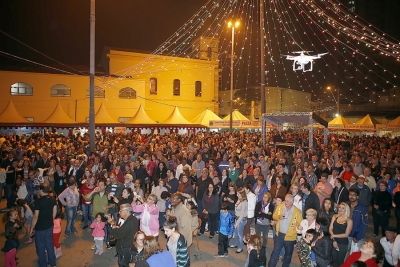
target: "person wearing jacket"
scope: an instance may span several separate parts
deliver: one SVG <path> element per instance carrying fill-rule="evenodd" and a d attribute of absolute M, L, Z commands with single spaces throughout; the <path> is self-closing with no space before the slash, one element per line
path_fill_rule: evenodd
<path fill-rule="evenodd" d="M 346 204 L 349 200 L 348 197 L 348 191 L 345 185 L 345 182 L 340 178 L 336 178 L 334 181 L 334 188 L 331 195 L 331 198 L 333 202 L 334 206 L 334 212 L 337 213 L 338 211 L 339 202 L 340 203 L 345 202 Z"/>
<path fill-rule="evenodd" d="M 224 201 L 221 205 L 219 224 L 218 231 L 219 231 L 218 242 L 218 254 L 214 256 L 217 257 L 224 257 L 228 256 L 228 248 L 229 238 L 233 237 L 234 229 L 234 218 L 231 213 L 228 212 L 228 203 Z"/>
<path fill-rule="evenodd" d="M 262 247 L 266 248 L 270 224 L 271 219 L 272 221 L 272 215 L 274 211 L 274 205 L 272 202 L 271 194 L 268 192 L 264 192 L 262 196 L 262 200 L 256 204 L 255 211 L 255 226 L 256 234 L 261 237 L 262 237 L 263 241 Z"/>
<path fill-rule="evenodd" d="M 259 179 L 257 179 L 257 180 L 253 187 L 253 191 L 257 197 L 257 202 L 263 201 L 262 200 L 263 196 L 265 192 L 268 192 L 268 188 L 265 184 L 264 180 L 261 178 Z"/>
<path fill-rule="evenodd" d="M 369 207 L 371 202 L 372 194 L 370 188 L 366 185 L 364 184 L 365 180 L 366 179 L 362 176 L 359 176 L 357 180 L 357 183 L 353 185 L 349 188 L 349 193 L 351 188 L 356 189 L 359 191 L 358 200 L 358 202 L 365 206 L 367 209 L 367 211 Z"/>
<path fill-rule="evenodd" d="M 157 196 L 153 194 L 150 194 L 145 202 L 142 197 L 138 195 L 137 199 L 143 204 L 137 205 L 134 200 L 131 204 L 133 212 L 141 212 L 140 226 L 140 230 L 144 232 L 148 236 L 153 236 L 157 238 L 159 233 L 159 210 L 157 205 Z"/>
<path fill-rule="evenodd" d="M 128 203 L 120 205 L 119 216 L 125 221 L 121 226 L 117 226 L 115 222 L 111 216 L 107 219 L 111 227 L 111 235 L 115 237 L 116 241 L 116 249 L 119 258 L 118 263 L 122 262 L 121 258 L 123 255 L 122 251 L 126 248 L 131 248 L 133 243 L 134 237 L 139 227 L 139 223 L 136 217 L 132 213 L 132 208 Z M 126 267 L 121 264 L 119 264 L 119 267 Z"/>
<path fill-rule="evenodd" d="M 273 220 L 277 221 L 276 226 L 276 234 L 273 251 L 272 252 L 271 257 L 268 263 L 268 267 L 273 267 L 277 266 L 279 255 L 283 246 L 285 249 L 285 255 L 284 255 L 282 267 L 289 267 L 291 261 L 295 243 L 296 243 L 297 235 L 296 229 L 300 224 L 302 220 L 302 215 L 299 209 L 293 205 L 294 201 L 293 195 L 287 194 L 285 197 L 285 202 L 277 206 L 273 214 Z"/>
<path fill-rule="evenodd" d="M 219 209 L 219 196 L 216 191 L 213 183 L 209 183 L 207 191 L 204 194 L 202 199 L 203 213 L 208 215 L 208 225 L 210 233 L 209 238 L 213 238 L 217 229 L 217 220 Z M 201 226 L 200 233 L 203 234 L 205 230 L 205 225 L 207 221 L 207 220 L 202 220 L 202 224 Z"/>
<path fill-rule="evenodd" d="M 177 217 L 173 216 L 169 216 L 168 220 L 164 221 L 163 228 L 165 233 L 167 237 L 167 241 L 166 246 L 168 251 L 170 251 L 174 259 L 175 263 L 177 267 L 186 267 L 190 266 L 189 248 L 185 239 L 183 235 L 178 232 L 178 224 Z"/>
<path fill-rule="evenodd" d="M 360 192 L 357 188 L 349 188 L 349 206 L 352 214 L 353 226 L 349 236 L 350 254 L 356 251 L 359 251 L 363 243 L 363 239 L 368 228 L 368 211 L 364 205 L 358 201 Z"/>
<path fill-rule="evenodd" d="M 312 248 L 313 253 L 314 252 L 316 259 L 317 267 L 323 267 L 330 266 L 331 261 L 331 257 L 333 246 L 329 231 L 329 222 L 324 218 L 320 218 L 316 221 L 319 226 L 319 235 L 317 240 L 311 244 Z"/>
<path fill-rule="evenodd" d="M 318 197 L 316 193 L 312 191 L 311 190 L 311 185 L 307 183 L 303 183 L 305 184 L 301 185 L 301 190 L 303 194 L 303 207 L 302 211 L 303 215 L 303 218 L 306 218 L 306 211 L 310 209 L 313 209 L 317 211 L 320 209 L 320 202 Z"/>
<path fill-rule="evenodd" d="M 383 228 L 382 229 L 382 234 L 384 237 L 386 228 L 389 224 L 389 220 L 390 210 L 392 203 L 392 198 L 390 194 L 387 190 L 388 185 L 386 181 L 381 181 L 378 185 L 380 190 L 375 191 L 371 201 L 371 205 L 373 205 L 372 216 L 373 214 L 374 231 L 374 235 L 377 236 L 379 235 L 379 227 Z"/>

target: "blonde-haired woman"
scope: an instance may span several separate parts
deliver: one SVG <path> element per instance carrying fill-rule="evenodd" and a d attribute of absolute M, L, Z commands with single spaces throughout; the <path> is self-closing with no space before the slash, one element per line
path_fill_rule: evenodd
<path fill-rule="evenodd" d="M 244 226 L 246 225 L 247 219 L 248 208 L 247 197 L 246 191 L 242 188 L 239 188 L 237 192 L 238 201 L 236 202 L 235 207 L 235 222 L 234 229 L 235 227 L 234 236 L 234 245 L 229 246 L 232 248 L 238 248 L 235 253 L 239 253 L 243 251 L 243 246 L 244 244 L 243 239 L 244 235 L 243 237 Z"/>
<path fill-rule="evenodd" d="M 333 267 L 340 267 L 344 261 L 347 253 L 348 244 L 349 240 L 348 238 L 353 226 L 353 222 L 350 216 L 350 208 L 347 203 L 341 202 L 338 207 L 338 214 L 335 214 L 332 219 L 330 225 L 329 230 L 333 244 L 332 256 L 333 258 Z"/>

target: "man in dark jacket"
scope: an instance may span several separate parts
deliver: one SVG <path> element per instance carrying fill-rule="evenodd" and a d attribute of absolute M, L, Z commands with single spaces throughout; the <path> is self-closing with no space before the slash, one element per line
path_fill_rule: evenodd
<path fill-rule="evenodd" d="M 116 225 L 115 221 L 110 217 L 108 218 L 108 222 L 111 226 L 112 230 L 111 231 L 111 235 L 115 237 L 116 241 L 116 250 L 120 258 L 123 254 L 122 251 L 126 248 L 131 248 L 134 240 L 134 237 L 139 228 L 139 223 L 136 217 L 132 215 L 132 208 L 130 204 L 121 204 L 119 213 L 121 218 L 125 220 L 124 224 L 120 227 Z M 122 264 L 123 260 L 119 258 L 118 263 L 119 261 L 119 267 L 126 267 L 127 265 Z"/>
<path fill-rule="evenodd" d="M 349 204 L 351 212 L 351 217 L 353 221 L 353 226 L 351 232 L 349 236 L 350 254 L 354 252 L 359 251 L 363 242 L 363 238 L 368 228 L 368 211 L 362 203 L 358 201 L 360 193 L 360 191 L 356 188 L 351 187 L 349 190 Z"/>
<path fill-rule="evenodd" d="M 358 198 L 358 202 L 365 206 L 367 209 L 369 208 L 372 196 L 370 189 L 367 185 L 364 184 L 365 180 L 366 179 L 362 176 L 359 176 L 357 180 L 357 183 L 351 186 L 350 189 L 356 189 L 359 191 Z M 350 195 L 350 191 L 349 189 L 349 193 Z M 350 200 L 350 196 L 349 194 L 349 198 Z"/>
<path fill-rule="evenodd" d="M 302 199 L 303 197 L 303 207 L 302 211 L 303 215 L 303 218 L 307 218 L 305 216 L 307 210 L 309 209 L 313 209 L 317 211 L 320 209 L 320 203 L 317 194 L 312 191 L 311 192 L 311 188 L 310 184 L 306 183 L 305 183 L 301 186 L 301 190 L 303 194 Z"/>

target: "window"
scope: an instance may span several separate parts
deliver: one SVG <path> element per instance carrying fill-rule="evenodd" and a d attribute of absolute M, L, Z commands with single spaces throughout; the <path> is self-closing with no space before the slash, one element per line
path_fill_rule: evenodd
<path fill-rule="evenodd" d="M 173 84 L 173 95 L 178 96 L 180 95 L 180 80 L 178 79 L 174 79 Z"/>
<path fill-rule="evenodd" d="M 122 123 L 130 120 L 132 118 L 130 117 L 119 117 L 118 120 L 121 124 Z"/>
<path fill-rule="evenodd" d="M 33 87 L 26 83 L 20 82 L 21 83 L 16 83 L 11 86 L 11 95 L 23 95 L 32 96 L 33 94 Z"/>
<path fill-rule="evenodd" d="M 196 81 L 195 84 L 195 96 L 197 97 L 201 97 L 202 93 L 202 85 L 201 81 Z"/>
<path fill-rule="evenodd" d="M 97 98 L 105 98 L 105 90 L 102 88 L 98 86 L 95 86 L 94 89 L 94 97 Z M 90 97 L 90 89 L 89 87 L 86 91 L 86 97 Z"/>
<path fill-rule="evenodd" d="M 152 77 L 151 79 L 150 77 L 150 94 L 155 94 L 156 96 L 157 92 L 157 78 Z"/>
<path fill-rule="evenodd" d="M 124 87 L 126 88 L 122 88 L 119 92 L 119 98 L 126 99 L 136 99 L 136 91 L 133 89 L 129 87 Z"/>
<path fill-rule="evenodd" d="M 65 85 L 63 84 L 56 84 L 51 87 L 51 96 L 60 97 L 70 97 L 71 95 L 71 89 Z"/>

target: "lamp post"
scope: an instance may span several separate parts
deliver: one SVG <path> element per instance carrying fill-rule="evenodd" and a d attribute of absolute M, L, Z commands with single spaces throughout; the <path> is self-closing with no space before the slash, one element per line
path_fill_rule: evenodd
<path fill-rule="evenodd" d="M 230 134 L 232 134 L 233 130 L 232 131 L 233 125 L 233 78 L 234 58 L 234 38 L 235 28 L 239 26 L 240 24 L 239 20 L 234 23 L 230 21 L 229 23 L 228 21 L 228 28 L 229 26 L 232 30 L 232 35 L 231 54 L 231 59 L 230 78 Z"/>
<path fill-rule="evenodd" d="M 90 151 L 94 151 L 95 141 L 95 123 L 94 100 L 94 88 L 95 66 L 95 0 L 91 0 L 90 3 L 90 97 L 89 120 L 89 127 Z"/>
<path fill-rule="evenodd" d="M 333 93 L 332 89 L 329 85 L 326 89 L 330 91 L 337 105 L 337 110 L 336 117 L 340 116 L 340 93 L 339 88 L 336 88 L 337 92 L 337 97 L 336 99 Z"/>

